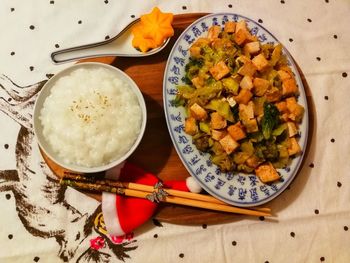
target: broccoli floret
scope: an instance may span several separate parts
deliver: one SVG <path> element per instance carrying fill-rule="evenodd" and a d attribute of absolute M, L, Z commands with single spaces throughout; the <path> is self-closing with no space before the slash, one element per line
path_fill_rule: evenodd
<path fill-rule="evenodd" d="M 277 126 L 279 122 L 279 114 L 280 114 L 277 108 L 274 104 L 267 102 L 265 102 L 264 105 L 264 114 L 261 122 L 262 130 L 263 134 L 265 139 L 269 139 L 271 137 L 272 133 L 272 132 Z"/>

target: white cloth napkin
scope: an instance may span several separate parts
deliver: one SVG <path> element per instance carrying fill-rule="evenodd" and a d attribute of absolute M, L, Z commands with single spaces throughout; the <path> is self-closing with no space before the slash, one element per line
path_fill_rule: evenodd
<path fill-rule="evenodd" d="M 1 203 L 0 236 L 0 262 L 114 262 L 121 260 L 128 262 L 344 262 L 350 262 L 350 185 L 349 172 L 350 142 L 349 137 L 350 125 L 347 119 L 350 115 L 350 52 L 349 17 L 350 5 L 348 1 L 322 0 L 299 1 L 281 0 L 254 1 L 250 0 L 214 1 L 203 0 L 155 1 L 69 0 L 35 1 L 5 0 L 0 2 L 0 31 L 2 35 L 0 43 L 0 165 L 0 199 Z M 5 109 L 28 109 L 19 101 L 9 101 L 9 90 L 27 86 L 27 90 L 70 64 L 52 65 L 49 54 L 54 50 L 103 40 L 114 35 L 133 19 L 151 10 L 153 6 L 159 6 L 163 11 L 176 13 L 229 11 L 244 15 L 258 21 L 272 32 L 289 50 L 304 73 L 309 87 L 314 123 L 314 131 L 310 139 L 310 151 L 299 174 L 289 189 L 269 204 L 277 216 L 276 220 L 263 220 L 239 217 L 233 222 L 219 225 L 181 226 L 152 221 L 135 232 L 134 238 L 130 240 L 115 240 L 115 244 L 109 243 L 91 221 L 96 215 L 95 210 L 98 205 L 96 201 L 73 190 L 55 191 L 55 183 L 43 164 L 35 142 L 26 128 L 22 127 L 8 115 L 16 115 Z M 28 140 L 33 148 L 20 149 L 29 153 L 24 162 L 16 159 L 16 146 L 21 139 Z M 25 94 L 29 100 L 32 95 Z"/>

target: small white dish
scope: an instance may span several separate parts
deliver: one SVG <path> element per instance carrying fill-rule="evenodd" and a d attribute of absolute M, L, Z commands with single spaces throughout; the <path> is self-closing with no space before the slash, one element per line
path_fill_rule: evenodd
<path fill-rule="evenodd" d="M 101 63 L 88 62 L 76 64 L 61 71 L 52 77 L 43 87 L 39 94 L 34 107 L 34 114 L 33 118 L 34 124 L 34 130 L 39 146 L 48 157 L 57 164 L 64 168 L 77 172 L 84 173 L 94 173 L 108 170 L 120 164 L 128 158 L 132 154 L 139 144 L 143 136 L 145 130 L 147 117 L 147 112 L 144 99 L 140 90 L 136 84 L 129 76 L 119 69 L 109 65 Z M 121 157 L 101 166 L 89 167 L 65 163 L 50 146 L 43 133 L 43 129 L 41 121 L 39 118 L 41 110 L 47 97 L 51 94 L 51 90 L 59 79 L 70 74 L 73 71 L 81 68 L 105 68 L 114 73 L 117 78 L 128 84 L 129 87 L 136 96 L 141 109 L 142 118 L 141 125 L 137 138 L 127 152 Z"/>

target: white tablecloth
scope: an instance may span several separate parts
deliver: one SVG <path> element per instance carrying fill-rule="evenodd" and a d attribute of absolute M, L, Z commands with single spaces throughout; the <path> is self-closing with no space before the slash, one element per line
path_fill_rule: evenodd
<path fill-rule="evenodd" d="M 127 262 L 335 262 L 350 262 L 350 177 L 349 173 L 350 141 L 350 126 L 347 120 L 350 115 L 350 57 L 349 46 L 350 2 L 345 0 L 318 0 L 302 1 L 280 0 L 254 1 L 250 0 L 214 1 L 191 1 L 83 0 L 40 0 L 36 1 L 2 0 L 0 4 L 0 31 L 2 35 L 0 43 L 0 198 L 1 205 L 0 230 L 0 262 L 115 262 L 123 260 Z M 48 55 L 56 49 L 103 40 L 108 36 L 113 36 L 132 19 L 150 11 L 153 6 L 159 6 L 163 11 L 175 13 L 228 11 L 244 15 L 258 21 L 275 35 L 291 53 L 304 73 L 312 96 L 312 109 L 315 127 L 311 139 L 311 147 L 302 169 L 289 189 L 269 204 L 277 216 L 276 220 L 264 220 L 245 218 L 226 224 L 195 226 L 180 226 L 152 221 L 136 230 L 133 238 L 114 245 L 105 240 L 105 247 L 98 250 L 91 249 L 89 244 L 99 236 L 89 219 L 95 217 L 98 202 L 71 189 L 64 192 L 56 190 L 57 185 L 50 180 L 49 172 L 40 168 L 40 155 L 28 132 L 30 124 L 13 119 L 14 111 L 23 111 L 26 117 L 30 118 L 30 95 L 25 88 L 23 94 L 11 94 L 19 100 L 9 99 L 9 92 L 17 86 L 32 86 L 71 64 L 53 65 Z M 21 150 L 27 160 L 16 159 L 16 146 L 20 140 L 27 140 L 29 147 Z M 18 178 L 17 174 L 31 175 Z"/>

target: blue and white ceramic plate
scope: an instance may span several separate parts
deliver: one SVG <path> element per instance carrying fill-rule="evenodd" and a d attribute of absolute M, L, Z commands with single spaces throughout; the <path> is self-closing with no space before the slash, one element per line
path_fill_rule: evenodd
<path fill-rule="evenodd" d="M 189 61 L 189 48 L 194 41 L 200 37 L 206 37 L 208 29 L 213 25 L 218 25 L 223 26 L 226 21 L 233 21 L 246 20 L 248 27 L 253 35 L 257 35 L 258 39 L 263 43 L 278 43 L 278 40 L 267 30 L 256 22 L 246 17 L 240 15 L 229 13 L 221 13 L 217 14 L 211 14 L 203 17 L 194 22 L 183 32 L 174 45 L 168 59 L 165 71 L 163 85 L 163 98 L 167 125 L 174 145 L 183 163 L 189 172 L 200 184 L 207 192 L 219 199 L 230 204 L 243 207 L 256 206 L 267 202 L 273 199 L 283 192 L 293 179 L 298 171 L 302 161 L 303 154 L 294 159 L 289 167 L 278 170 L 281 176 L 281 180 L 271 184 L 263 184 L 254 174 L 228 173 L 220 172 L 217 166 L 211 163 L 209 154 L 198 151 L 192 142 L 191 136 L 184 132 L 184 123 L 186 116 L 185 107 L 176 107 L 172 102 L 176 96 L 177 90 L 176 86 L 183 84 L 182 78 L 185 74 L 185 66 Z M 299 143 L 304 154 L 307 145 L 308 129 L 308 110 L 305 92 L 301 78 L 291 56 L 287 50 L 283 49 L 289 61 L 289 64 L 295 75 L 300 92 L 298 103 L 302 105 L 305 109 L 305 113 L 300 128 L 300 136 Z"/>

